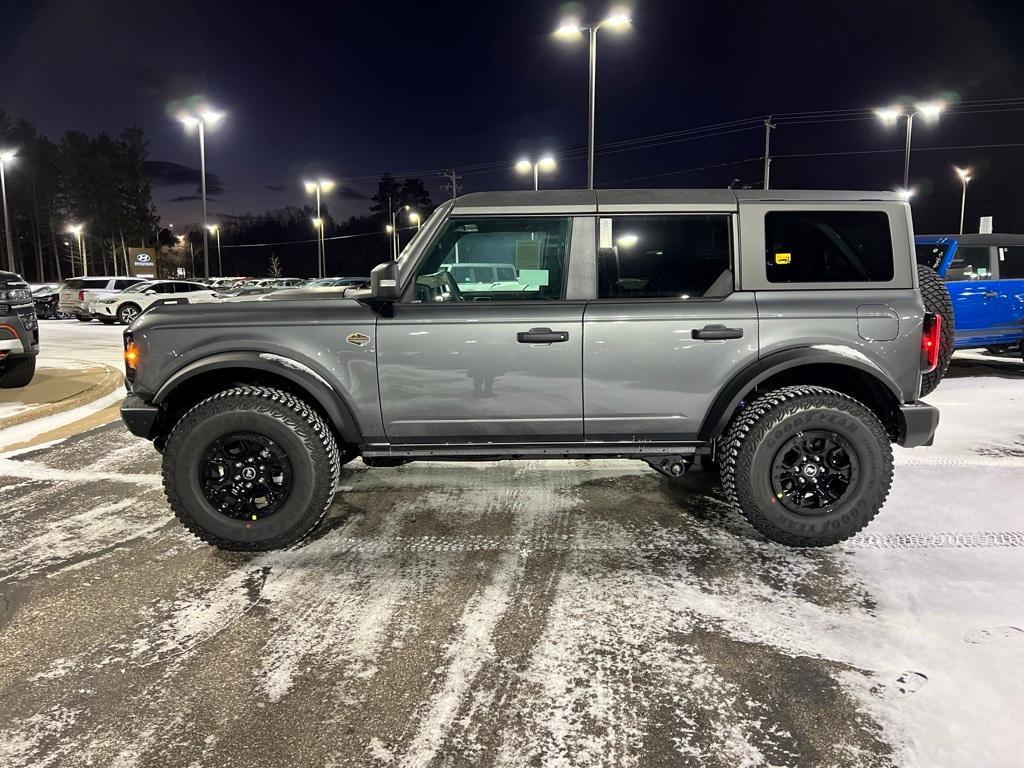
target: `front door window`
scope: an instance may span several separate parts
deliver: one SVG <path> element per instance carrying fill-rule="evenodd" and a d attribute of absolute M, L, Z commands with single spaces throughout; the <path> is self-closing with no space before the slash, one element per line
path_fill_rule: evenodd
<path fill-rule="evenodd" d="M 570 219 L 563 217 L 496 217 L 480 218 L 456 217 L 449 221 L 417 271 L 412 300 L 418 302 L 506 301 L 513 300 L 557 300 L 563 298 L 570 225 Z"/>

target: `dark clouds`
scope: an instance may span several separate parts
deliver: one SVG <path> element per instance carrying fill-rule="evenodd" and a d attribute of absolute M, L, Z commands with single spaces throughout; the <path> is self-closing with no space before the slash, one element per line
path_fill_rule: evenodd
<path fill-rule="evenodd" d="M 172 201 L 179 201 L 197 199 L 201 192 L 201 173 L 199 169 L 168 161 L 151 160 L 146 162 L 146 170 L 154 186 L 177 186 L 186 185 L 195 186 L 197 190 L 196 196 L 183 196 L 171 198 Z M 218 175 L 207 171 L 206 178 L 208 197 L 223 194 L 224 186 Z"/>

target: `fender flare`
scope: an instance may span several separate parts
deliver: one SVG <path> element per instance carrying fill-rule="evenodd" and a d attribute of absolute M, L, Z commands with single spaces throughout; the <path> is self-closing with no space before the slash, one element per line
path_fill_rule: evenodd
<path fill-rule="evenodd" d="M 160 387 L 153 398 L 152 403 L 158 406 L 183 385 L 195 377 L 212 371 L 234 369 L 243 369 L 264 371 L 288 380 L 302 391 L 321 407 L 344 440 L 351 443 L 360 443 L 362 439 L 358 424 L 349 405 L 340 392 L 330 385 L 326 379 L 306 364 L 279 354 L 254 351 L 233 351 L 213 354 L 190 363 L 173 373 Z"/>
<path fill-rule="evenodd" d="M 886 372 L 855 348 L 842 346 L 807 346 L 787 349 L 770 354 L 749 365 L 732 378 L 718 394 L 701 425 L 699 436 L 701 440 L 709 441 L 723 432 L 746 393 L 764 381 L 784 371 L 802 366 L 823 364 L 846 367 L 867 375 L 869 379 L 880 385 L 896 404 L 903 402 L 902 392 L 897 384 Z"/>

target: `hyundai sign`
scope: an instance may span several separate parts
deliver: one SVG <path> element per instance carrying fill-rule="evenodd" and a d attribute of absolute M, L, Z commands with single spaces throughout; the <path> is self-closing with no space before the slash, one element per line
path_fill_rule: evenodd
<path fill-rule="evenodd" d="M 154 249 L 138 248 L 129 248 L 128 250 L 131 275 L 135 277 L 153 279 L 157 278 L 157 265 Z"/>

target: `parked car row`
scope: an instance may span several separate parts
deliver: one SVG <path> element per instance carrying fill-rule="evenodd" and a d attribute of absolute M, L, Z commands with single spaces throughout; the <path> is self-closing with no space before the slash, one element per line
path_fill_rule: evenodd
<path fill-rule="evenodd" d="M 224 277 L 211 279 L 181 280 L 147 280 L 142 278 L 118 276 L 94 276 L 67 279 L 63 284 L 45 284 L 34 286 L 31 298 L 35 305 L 36 315 L 41 319 L 60 319 L 73 318 L 81 322 L 96 320 L 106 324 L 130 324 L 146 310 L 158 305 L 253 299 L 284 289 L 338 287 L 364 288 L 369 286 L 369 277 L 337 277 L 313 279 Z"/>

